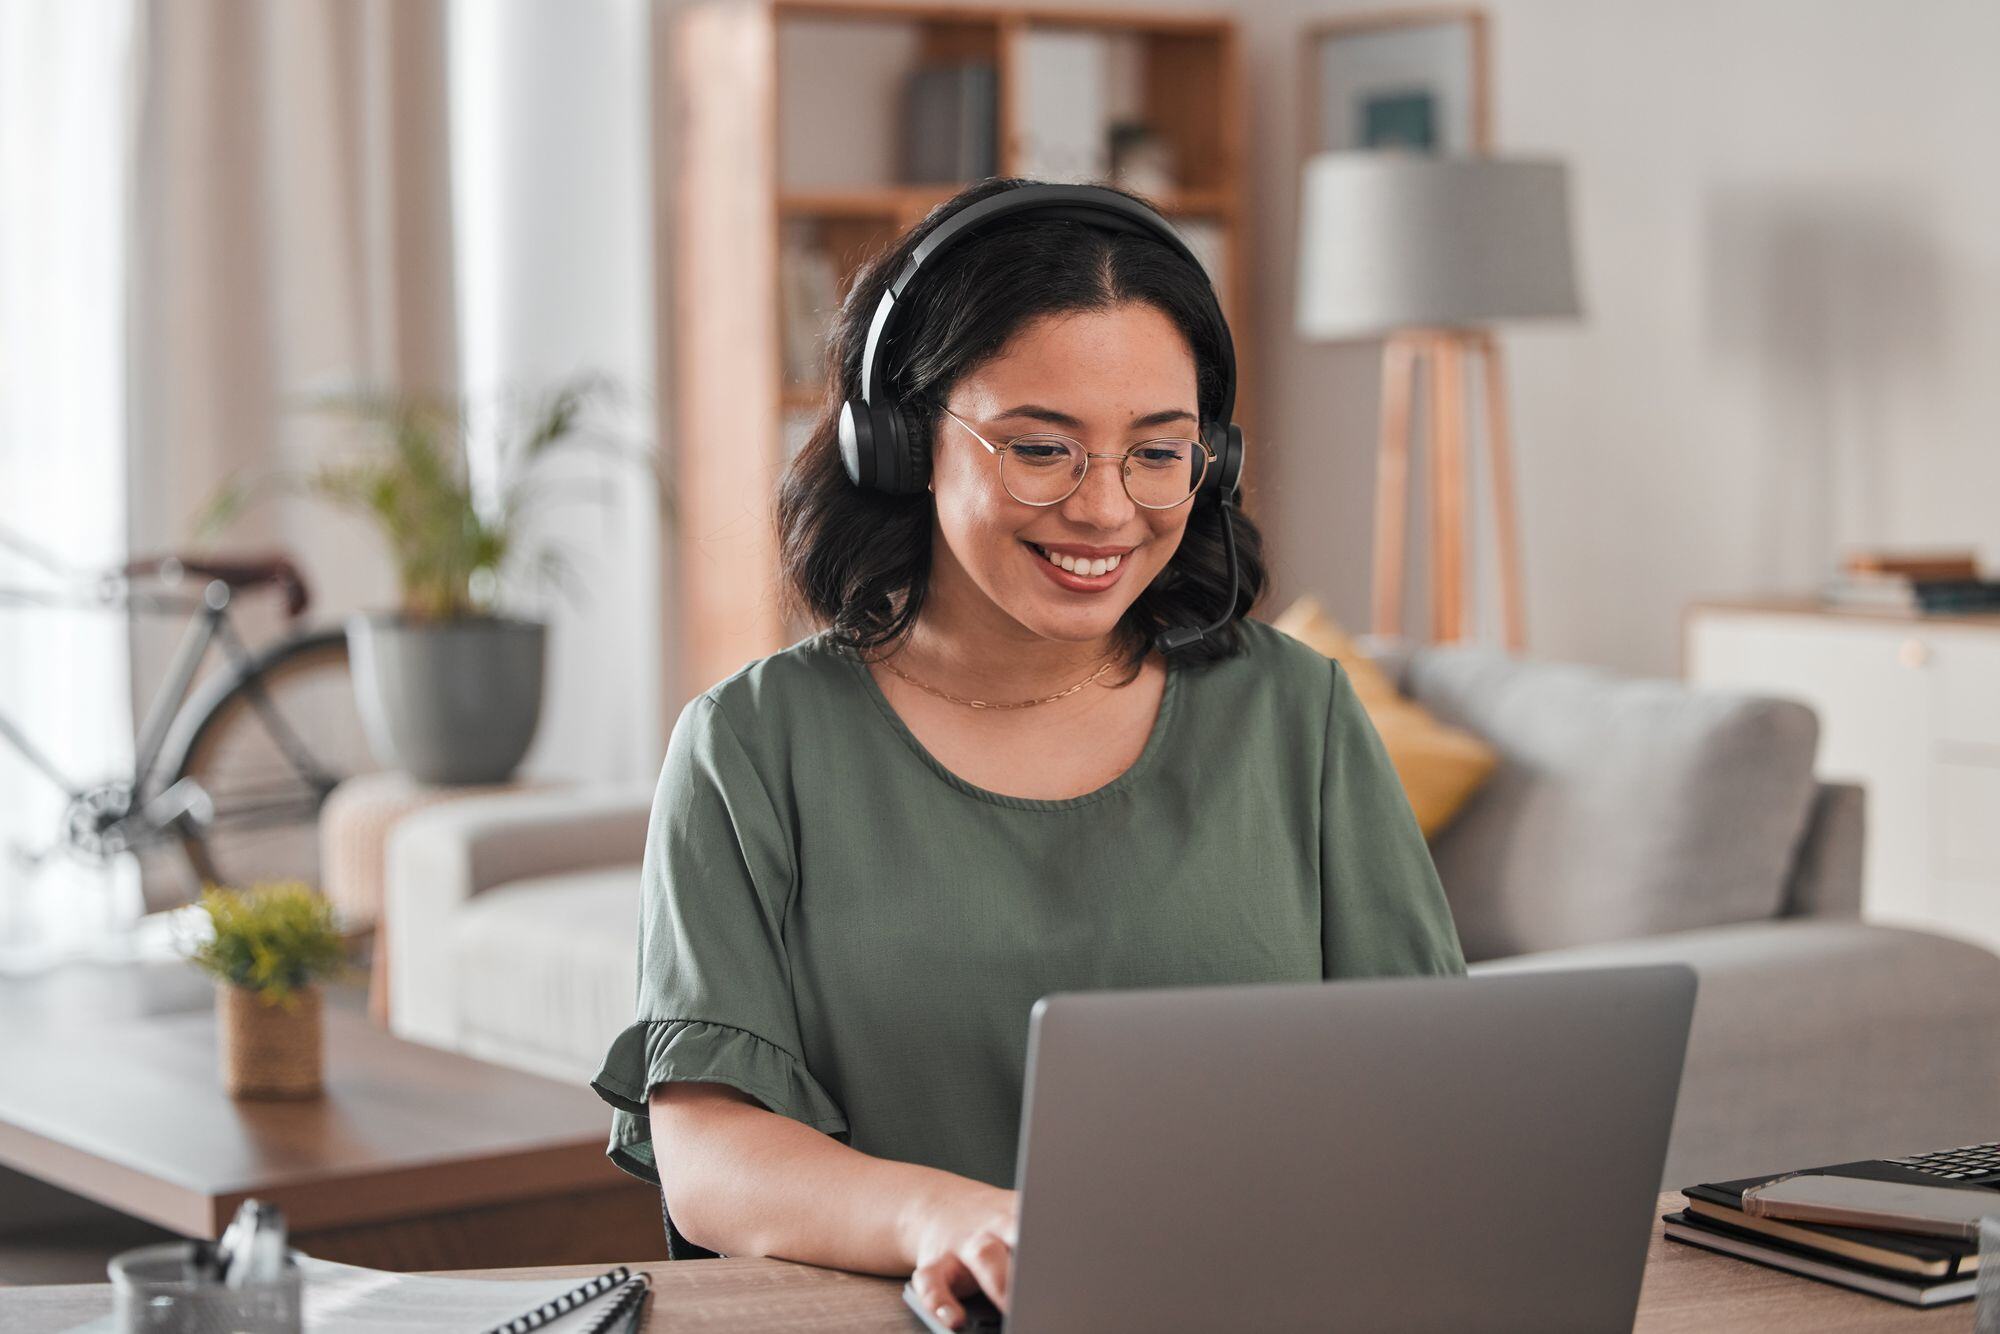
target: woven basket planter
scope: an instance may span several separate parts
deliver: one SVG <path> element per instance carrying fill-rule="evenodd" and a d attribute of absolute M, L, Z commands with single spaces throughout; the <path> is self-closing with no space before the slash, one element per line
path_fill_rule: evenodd
<path fill-rule="evenodd" d="M 298 990 L 294 1008 L 265 1003 L 253 989 L 219 982 L 217 992 L 220 1069 L 225 1089 L 233 1098 L 316 1098 L 322 1091 L 322 1010 L 320 989 L 313 985 Z"/>

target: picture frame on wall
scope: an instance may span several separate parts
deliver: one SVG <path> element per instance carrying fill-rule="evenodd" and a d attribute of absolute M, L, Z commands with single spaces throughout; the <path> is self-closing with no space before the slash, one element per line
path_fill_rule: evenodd
<path fill-rule="evenodd" d="M 1306 155 L 1332 151 L 1403 151 L 1454 157 L 1481 156 L 1491 153 L 1490 64 L 1487 14 L 1481 8 L 1431 7 L 1326 20 L 1307 27 L 1304 45 L 1304 146 Z"/>

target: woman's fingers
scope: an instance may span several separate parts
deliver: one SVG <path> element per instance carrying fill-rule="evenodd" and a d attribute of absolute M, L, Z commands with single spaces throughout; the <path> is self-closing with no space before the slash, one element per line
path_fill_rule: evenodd
<path fill-rule="evenodd" d="M 955 1298 L 954 1291 L 960 1284 L 970 1284 L 974 1282 L 969 1271 L 956 1254 L 947 1253 L 919 1267 L 912 1275 L 911 1284 L 924 1306 L 946 1324 L 955 1327 L 963 1321 L 963 1308 Z"/>
<path fill-rule="evenodd" d="M 988 1230 L 973 1235 L 960 1249 L 959 1254 L 978 1282 L 992 1300 L 1003 1312 L 1007 1310 L 1012 1251 L 1008 1242 L 996 1232 Z"/>
<path fill-rule="evenodd" d="M 974 1234 L 954 1252 L 947 1253 L 917 1268 L 910 1282 L 922 1303 L 943 1322 L 957 1328 L 965 1316 L 959 1296 L 982 1290 L 1003 1313 L 1008 1305 L 1012 1250 L 1007 1240 L 995 1231 L 987 1230 Z"/>

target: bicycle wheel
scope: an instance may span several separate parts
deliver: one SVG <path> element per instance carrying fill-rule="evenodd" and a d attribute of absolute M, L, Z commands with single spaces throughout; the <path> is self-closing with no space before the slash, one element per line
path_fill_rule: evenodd
<path fill-rule="evenodd" d="M 343 779 L 379 768 L 369 750 L 355 700 L 344 633 L 336 630 L 291 639 L 259 653 L 246 665 L 222 674 L 189 703 L 184 738 L 168 755 L 169 782 L 192 777 L 208 795 L 214 809 L 209 819 L 184 823 L 182 840 L 190 870 L 183 897 L 193 898 L 205 882 L 241 888 L 260 881 L 300 879 L 316 887 L 320 883 L 318 814 L 327 794 Z"/>

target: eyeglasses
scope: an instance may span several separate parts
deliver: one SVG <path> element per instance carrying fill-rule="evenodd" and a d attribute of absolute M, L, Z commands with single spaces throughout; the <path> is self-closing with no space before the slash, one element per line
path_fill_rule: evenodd
<path fill-rule="evenodd" d="M 1148 509 L 1169 509 L 1186 502 L 1197 490 L 1213 455 L 1206 446 L 1194 440 L 1166 438 L 1141 441 L 1121 453 L 1090 453 L 1073 438 L 1047 432 L 1015 436 L 996 446 L 948 408 L 940 408 L 997 458 L 1003 488 L 1017 501 L 1038 507 L 1059 504 L 1079 489 L 1092 458 L 1122 459 L 1121 475 L 1125 490 L 1134 503 Z"/>

